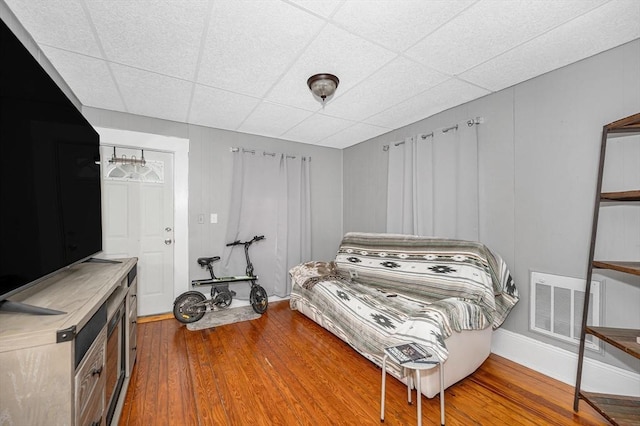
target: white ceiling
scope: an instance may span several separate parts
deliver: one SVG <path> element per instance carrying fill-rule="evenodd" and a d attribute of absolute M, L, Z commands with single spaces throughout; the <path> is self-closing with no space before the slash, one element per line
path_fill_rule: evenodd
<path fill-rule="evenodd" d="M 216 0 L 4 0 L 84 105 L 94 107 L 337 148 L 343 148 L 617 46 L 640 37 L 640 0 Z M 305 85 L 308 77 L 317 73 L 334 73 L 341 81 L 335 97 L 322 109 Z"/>

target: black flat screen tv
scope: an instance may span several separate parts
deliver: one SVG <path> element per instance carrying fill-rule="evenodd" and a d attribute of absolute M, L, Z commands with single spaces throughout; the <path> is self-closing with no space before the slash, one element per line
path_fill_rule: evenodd
<path fill-rule="evenodd" d="M 99 156 L 99 135 L 7 26 L 1 21 L 0 37 L 0 143 L 0 305 L 7 305 L 7 298 L 74 264 L 90 258 L 102 250 L 101 194 Z"/>

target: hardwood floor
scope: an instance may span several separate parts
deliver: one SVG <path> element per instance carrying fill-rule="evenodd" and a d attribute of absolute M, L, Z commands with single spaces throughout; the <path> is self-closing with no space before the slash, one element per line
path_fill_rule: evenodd
<path fill-rule="evenodd" d="M 118 425 L 379 425 L 381 370 L 334 336 L 298 312 L 290 310 L 287 301 L 272 303 L 260 319 L 193 332 L 173 319 L 140 323 L 138 330 L 138 357 Z M 493 354 L 474 374 L 445 391 L 446 425 L 595 425 L 606 423 L 597 413 L 583 402 L 577 415 L 572 409 L 573 388 Z M 416 423 L 416 406 L 406 404 L 406 386 L 388 375 L 385 425 L 409 425 Z M 423 424 L 439 423 L 439 398 L 427 399 L 422 397 Z"/>

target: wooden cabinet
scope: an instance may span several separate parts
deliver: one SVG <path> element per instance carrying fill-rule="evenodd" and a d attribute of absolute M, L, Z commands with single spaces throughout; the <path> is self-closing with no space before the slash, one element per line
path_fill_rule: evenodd
<path fill-rule="evenodd" d="M 578 368 L 574 399 L 574 410 L 578 411 L 580 398 L 591 405 L 604 417 L 613 424 L 640 424 L 640 398 L 582 391 L 581 386 L 585 348 L 585 341 L 588 335 L 594 336 L 636 358 L 640 358 L 640 330 L 627 328 L 599 327 L 587 325 L 588 313 L 590 305 L 590 284 L 595 269 L 607 269 L 637 276 L 640 276 L 640 261 L 621 261 L 613 259 L 595 259 L 597 239 L 603 237 L 602 233 L 598 237 L 598 222 L 602 206 L 612 203 L 637 206 L 637 214 L 640 215 L 640 189 L 610 192 L 602 192 L 603 182 L 603 176 L 605 172 L 605 159 L 608 143 L 615 143 L 614 137 L 634 135 L 640 135 L 640 113 L 604 126 L 602 137 L 598 178 L 587 273 L 586 286 L 578 361 Z M 640 143 L 640 138 L 635 142 Z M 640 305 L 635 308 L 640 309 Z"/>
<path fill-rule="evenodd" d="M 128 295 L 126 307 L 126 310 L 128 314 L 127 329 L 127 344 L 128 350 L 126 362 L 126 366 L 127 378 L 131 375 L 136 358 L 137 352 L 137 278 L 133 278 Z"/>
<path fill-rule="evenodd" d="M 119 263 L 83 263 L 69 268 L 11 298 L 15 301 L 62 311 L 66 314 L 45 316 L 16 313 L 0 312 L 0 410 L 4 424 L 29 425 L 106 425 L 106 401 L 105 390 L 108 373 L 107 332 L 109 322 L 119 306 L 126 305 L 128 324 L 135 319 L 136 310 L 130 296 L 131 289 L 136 289 L 135 274 L 137 259 L 122 259 Z M 130 348 L 125 348 L 125 353 L 130 353 Z"/>

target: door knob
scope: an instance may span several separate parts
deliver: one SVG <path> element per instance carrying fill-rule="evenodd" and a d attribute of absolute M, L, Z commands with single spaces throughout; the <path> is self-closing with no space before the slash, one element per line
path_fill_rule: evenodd
<path fill-rule="evenodd" d="M 166 245 L 170 245 L 172 243 L 172 239 L 165 239 L 164 242 Z"/>
<path fill-rule="evenodd" d="M 171 232 L 172 230 L 172 228 L 170 227 L 166 227 L 165 230 L 167 232 Z"/>

